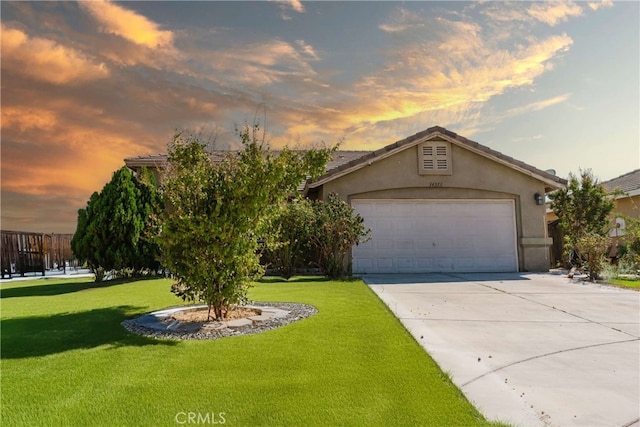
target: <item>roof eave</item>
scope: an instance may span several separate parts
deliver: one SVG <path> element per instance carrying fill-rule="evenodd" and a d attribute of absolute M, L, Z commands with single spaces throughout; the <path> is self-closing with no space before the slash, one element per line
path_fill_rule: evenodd
<path fill-rule="evenodd" d="M 437 138 L 441 138 L 449 142 L 489 159 L 497 162 L 540 181 L 545 184 L 545 192 L 561 189 L 566 186 L 567 181 L 563 179 L 542 171 L 538 171 L 532 167 L 523 167 L 513 162 L 525 164 L 514 159 L 512 162 L 502 158 L 491 151 L 487 152 L 488 148 L 480 149 L 481 144 L 468 140 L 461 141 L 457 135 L 454 137 L 445 132 L 438 130 L 433 131 L 427 130 L 385 147 L 361 158 L 352 166 L 330 173 L 324 175 L 315 181 L 309 184 L 309 188 L 316 188 L 328 182 L 332 181 L 362 168 L 389 157 L 404 149 L 408 149 L 421 143 Z"/>

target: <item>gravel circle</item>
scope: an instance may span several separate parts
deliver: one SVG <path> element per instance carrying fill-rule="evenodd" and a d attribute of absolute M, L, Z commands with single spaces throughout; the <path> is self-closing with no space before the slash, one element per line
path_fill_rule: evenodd
<path fill-rule="evenodd" d="M 157 330 L 146 327 L 137 321 L 141 316 L 137 318 L 124 320 L 121 324 L 130 332 L 147 337 L 160 339 L 183 340 L 212 340 L 232 336 L 239 336 L 255 334 L 275 329 L 311 316 L 319 312 L 316 308 L 310 305 L 298 303 L 278 302 L 250 302 L 248 305 L 259 307 L 272 307 L 289 311 L 287 315 L 283 317 L 275 318 L 270 319 L 257 325 L 255 324 L 239 328 L 228 328 L 216 331 L 203 329 L 195 332 L 186 332 L 167 330 Z"/>

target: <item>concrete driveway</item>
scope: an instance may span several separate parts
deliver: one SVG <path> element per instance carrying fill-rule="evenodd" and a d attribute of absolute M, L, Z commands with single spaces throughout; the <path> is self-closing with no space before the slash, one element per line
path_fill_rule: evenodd
<path fill-rule="evenodd" d="M 490 420 L 498 420 L 520 426 L 640 426 L 640 292 L 572 281 L 561 275 L 547 274 L 500 274 L 367 275 L 363 278 L 442 368 L 475 406 Z"/>

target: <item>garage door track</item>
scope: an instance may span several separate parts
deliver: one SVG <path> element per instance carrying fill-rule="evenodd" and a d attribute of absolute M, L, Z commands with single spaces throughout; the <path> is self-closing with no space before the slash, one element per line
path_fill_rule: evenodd
<path fill-rule="evenodd" d="M 362 277 L 435 360 L 474 405 L 490 420 L 498 420 L 520 426 L 640 426 L 640 292 L 574 281 L 560 275 L 498 273 L 492 274 L 366 275 Z"/>

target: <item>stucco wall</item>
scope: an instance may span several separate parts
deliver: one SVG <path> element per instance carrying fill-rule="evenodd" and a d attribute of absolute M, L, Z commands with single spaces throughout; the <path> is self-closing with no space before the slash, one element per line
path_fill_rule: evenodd
<path fill-rule="evenodd" d="M 640 195 L 629 197 L 622 197 L 615 200 L 615 207 L 613 211 L 613 215 L 618 216 L 626 216 L 636 218 L 640 218 Z"/>
<path fill-rule="evenodd" d="M 409 147 L 384 159 L 380 160 L 353 172 L 325 183 L 317 196 L 325 199 L 331 193 L 337 193 L 346 201 L 357 199 L 512 199 L 515 203 L 516 228 L 518 247 L 519 269 L 523 271 L 547 271 L 549 267 L 548 250 L 549 242 L 546 235 L 545 205 L 537 206 L 533 197 L 536 192 L 544 195 L 545 184 L 532 177 L 458 146 L 452 143 L 452 161 L 453 171 L 451 175 L 419 175 L 418 170 L 418 151 L 416 146 Z"/>

